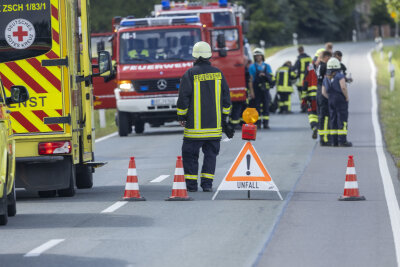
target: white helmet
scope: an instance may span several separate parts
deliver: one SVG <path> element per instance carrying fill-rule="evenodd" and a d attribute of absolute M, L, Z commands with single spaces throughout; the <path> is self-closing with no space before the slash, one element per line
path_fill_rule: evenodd
<path fill-rule="evenodd" d="M 327 63 L 327 69 L 330 70 L 339 70 L 341 69 L 341 65 L 338 59 L 333 57 L 329 59 Z"/>
<path fill-rule="evenodd" d="M 192 56 L 197 59 L 201 57 L 205 59 L 211 58 L 212 54 L 210 45 L 207 42 L 201 41 L 195 44 L 193 48 Z"/>
<path fill-rule="evenodd" d="M 264 53 L 263 49 L 259 48 L 255 48 L 257 49 L 254 49 L 253 54 L 255 56 L 260 55 L 264 56 Z"/>

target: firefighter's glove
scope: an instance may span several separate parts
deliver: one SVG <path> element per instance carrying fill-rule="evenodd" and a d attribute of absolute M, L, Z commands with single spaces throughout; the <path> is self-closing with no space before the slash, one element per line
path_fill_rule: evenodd
<path fill-rule="evenodd" d="M 222 125 L 222 129 L 223 131 L 229 139 L 233 138 L 235 131 L 234 126 L 224 121 Z"/>

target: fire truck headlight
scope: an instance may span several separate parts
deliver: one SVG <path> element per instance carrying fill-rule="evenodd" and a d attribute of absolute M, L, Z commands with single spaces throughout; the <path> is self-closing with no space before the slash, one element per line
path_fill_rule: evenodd
<path fill-rule="evenodd" d="M 132 82 L 128 80 L 122 80 L 124 81 L 119 81 L 118 84 L 119 89 L 124 92 L 134 91 L 134 88 Z"/>

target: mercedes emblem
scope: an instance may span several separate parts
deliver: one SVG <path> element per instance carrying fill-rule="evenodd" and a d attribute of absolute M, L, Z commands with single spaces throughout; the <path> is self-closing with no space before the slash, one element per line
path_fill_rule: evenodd
<path fill-rule="evenodd" d="M 159 81 L 158 79 L 157 86 L 159 90 L 165 90 L 167 87 L 167 81 L 164 79 L 160 79 Z"/>

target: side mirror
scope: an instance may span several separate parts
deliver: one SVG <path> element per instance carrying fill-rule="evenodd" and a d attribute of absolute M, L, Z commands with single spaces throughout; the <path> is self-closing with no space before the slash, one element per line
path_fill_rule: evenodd
<path fill-rule="evenodd" d="M 12 86 L 10 92 L 11 90 L 11 97 L 7 98 L 7 104 L 11 104 L 20 103 L 27 101 L 29 98 L 29 94 L 27 89 L 23 86 Z"/>
<path fill-rule="evenodd" d="M 250 23 L 248 20 L 244 20 L 242 23 L 242 33 L 245 34 L 249 33 Z"/>
<path fill-rule="evenodd" d="M 222 57 L 226 57 L 227 55 L 227 50 L 224 48 L 221 49 L 217 52 L 219 52 L 219 56 Z"/>
<path fill-rule="evenodd" d="M 108 51 L 100 51 L 98 54 L 98 59 L 99 73 L 101 77 L 107 77 L 111 75 L 112 67 L 112 62 L 110 54 Z"/>
<path fill-rule="evenodd" d="M 226 43 L 225 36 L 224 34 L 218 34 L 217 39 L 217 46 L 220 50 L 221 49 L 226 47 Z"/>

